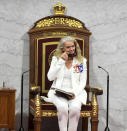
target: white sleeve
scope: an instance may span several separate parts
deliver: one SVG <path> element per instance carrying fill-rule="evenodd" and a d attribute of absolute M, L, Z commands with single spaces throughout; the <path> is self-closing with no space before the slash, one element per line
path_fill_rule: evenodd
<path fill-rule="evenodd" d="M 57 59 L 54 55 L 52 58 L 51 65 L 48 72 L 47 76 L 49 81 L 52 81 L 56 79 L 59 72 L 62 67 L 63 65 L 64 67 L 65 62 L 66 61 L 61 58 Z"/>

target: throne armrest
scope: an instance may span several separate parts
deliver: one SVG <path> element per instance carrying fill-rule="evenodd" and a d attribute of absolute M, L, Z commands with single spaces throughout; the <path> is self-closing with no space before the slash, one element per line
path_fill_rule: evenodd
<path fill-rule="evenodd" d="M 103 93 L 103 92 L 102 88 L 98 87 L 94 86 L 96 87 L 91 87 L 88 85 L 87 84 L 85 89 L 87 92 L 91 92 L 95 94 L 96 95 L 102 95 Z"/>
<path fill-rule="evenodd" d="M 34 118 L 35 121 L 39 121 L 37 120 L 41 121 L 40 117 L 41 119 L 41 106 L 40 93 L 40 86 L 31 86 L 30 90 L 30 94 L 33 95 L 33 98 L 31 98 L 30 103 L 32 103 L 31 106 L 33 110 Z M 32 102 L 33 99 L 34 102 Z"/>
<path fill-rule="evenodd" d="M 103 92 L 102 88 L 98 87 L 90 87 L 88 84 L 85 89 L 86 89 L 87 92 L 92 92 L 92 97 L 91 101 L 92 109 L 92 116 L 96 119 L 98 119 L 98 109 L 99 107 L 97 99 L 97 95 L 102 95 L 103 93 Z"/>
<path fill-rule="evenodd" d="M 30 90 L 30 94 L 32 94 L 34 96 L 40 93 L 40 86 L 31 86 Z"/>

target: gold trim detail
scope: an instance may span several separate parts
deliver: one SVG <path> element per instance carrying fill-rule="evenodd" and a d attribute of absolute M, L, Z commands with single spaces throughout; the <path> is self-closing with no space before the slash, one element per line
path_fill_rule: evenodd
<path fill-rule="evenodd" d="M 57 111 L 55 110 L 47 110 L 43 111 L 45 110 L 40 110 L 40 108 L 42 106 L 42 107 L 46 105 L 48 105 L 46 104 L 42 104 L 41 102 L 41 106 L 39 108 L 39 103 L 38 105 L 39 109 L 38 107 L 38 112 L 37 111 L 37 104 L 35 104 L 36 106 L 35 110 L 33 110 L 35 109 L 30 106 L 30 112 L 33 114 L 37 113 L 36 114 L 38 113 L 38 116 L 37 114 L 36 117 L 40 117 L 40 115 L 46 117 L 56 117 L 57 115 Z M 92 116 L 92 111 L 82 111 L 81 109 L 80 116 L 81 117 L 88 117 Z M 49 105 L 55 106 L 52 104 L 48 104 Z M 38 98 L 35 100 L 38 101 Z M 32 101 L 34 101 L 33 99 Z M 37 95 L 37 97 L 38 97 L 38 96 Z"/>
<path fill-rule="evenodd" d="M 56 117 L 57 115 L 57 111 L 52 111 L 46 110 L 48 111 L 43 111 L 41 112 L 41 116 L 48 117 Z M 89 111 L 81 111 L 80 113 L 80 117 L 90 117 L 91 116 L 91 112 Z"/>
<path fill-rule="evenodd" d="M 53 117 L 57 116 L 57 112 L 55 111 L 50 111 L 46 110 L 48 111 L 42 111 L 41 114 L 42 116 L 47 117 Z"/>
<path fill-rule="evenodd" d="M 42 72 L 43 76 L 45 76 L 45 65 L 46 67 L 45 63 L 46 55 L 45 56 L 46 52 L 45 54 L 46 48 L 46 46 L 49 45 L 58 45 L 59 42 L 55 41 L 57 42 L 51 42 L 43 43 L 43 47 L 42 56 L 43 65 L 42 63 Z M 46 77 L 42 77 L 42 91 L 43 93 L 47 93 L 48 91 L 49 90 L 45 90 L 45 78 Z"/>
<path fill-rule="evenodd" d="M 63 15 L 66 9 L 66 7 L 64 5 L 63 6 L 59 0 L 58 4 L 54 5 L 52 8 L 54 12 L 55 15 Z"/>
<path fill-rule="evenodd" d="M 35 112 L 34 117 L 41 117 L 41 106 L 40 97 L 38 93 L 35 97 Z"/>
<path fill-rule="evenodd" d="M 99 87 L 91 87 L 97 89 L 101 91 L 103 89 Z"/>
<path fill-rule="evenodd" d="M 70 32 L 58 31 L 55 31 L 51 32 L 45 32 L 41 34 L 45 37 L 50 36 L 56 37 L 57 35 L 57 37 L 60 36 L 60 37 L 65 36 L 71 36 L 76 37 L 76 33 L 74 32 Z"/>
<path fill-rule="evenodd" d="M 52 32 L 52 35 L 61 35 L 65 36 L 68 35 L 67 32 Z"/>
<path fill-rule="evenodd" d="M 59 25 L 60 26 L 61 25 L 69 27 L 82 28 L 83 28 L 83 24 L 80 22 L 74 19 L 67 18 L 61 17 L 57 17 L 53 18 L 46 18 L 42 20 L 41 20 L 37 23 L 35 27 L 39 28 L 44 27 L 58 26 Z"/>
<path fill-rule="evenodd" d="M 92 111 L 81 111 L 80 113 L 80 117 L 90 117 L 92 113 L 90 112 Z"/>
<path fill-rule="evenodd" d="M 35 45 L 35 67 L 38 67 L 38 40 L 37 43 Z M 38 85 L 38 68 L 35 68 L 35 85 Z"/>
<path fill-rule="evenodd" d="M 97 117 L 98 115 L 98 106 L 97 99 L 95 93 L 93 93 L 92 96 L 92 116 Z"/>
<path fill-rule="evenodd" d="M 34 91 L 38 89 L 39 91 L 40 87 L 41 86 L 31 86 L 30 91 Z"/>

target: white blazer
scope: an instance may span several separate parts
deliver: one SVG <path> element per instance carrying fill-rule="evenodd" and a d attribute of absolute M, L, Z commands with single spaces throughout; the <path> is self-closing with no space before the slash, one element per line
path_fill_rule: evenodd
<path fill-rule="evenodd" d="M 81 63 L 74 58 L 73 60 L 71 73 L 72 75 L 72 88 L 73 92 L 77 98 L 78 96 L 79 98 L 84 105 L 86 103 L 87 95 L 86 91 L 84 89 L 86 85 L 87 75 L 87 68 L 86 61 L 87 61 L 84 57 L 83 63 Z M 47 75 L 49 81 L 53 81 L 53 83 L 51 87 L 52 89 L 52 87 L 60 89 L 62 85 L 63 77 L 64 74 L 65 60 L 64 60 L 61 58 L 58 59 L 54 56 L 53 55 L 50 68 Z M 48 97 L 50 97 L 50 93 L 48 93 Z M 49 91 L 50 92 L 51 88 Z"/>

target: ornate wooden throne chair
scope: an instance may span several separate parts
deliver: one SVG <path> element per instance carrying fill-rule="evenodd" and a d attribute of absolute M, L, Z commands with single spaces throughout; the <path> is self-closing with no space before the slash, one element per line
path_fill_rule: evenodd
<path fill-rule="evenodd" d="M 80 46 L 82 51 L 82 55 L 86 57 L 87 59 L 87 66 L 88 70 L 87 75 L 87 85 L 85 88 L 87 92 L 88 95 L 87 100 L 87 104 L 82 106 L 81 112 L 80 115 L 82 118 L 82 129 L 83 131 L 87 131 L 88 129 L 88 117 L 91 117 L 91 131 L 97 131 L 98 129 L 98 108 L 97 95 L 101 95 L 103 92 L 101 88 L 94 87 L 90 87 L 89 84 L 89 37 L 92 33 L 85 27 L 84 23 L 77 19 L 73 17 L 64 15 L 65 6 L 64 6 L 59 3 L 59 4 L 54 6 L 54 8 L 55 14 L 51 16 L 46 17 L 36 22 L 33 28 L 29 30 L 30 42 L 30 89 L 29 110 L 29 130 L 33 128 L 34 128 L 34 131 L 40 131 L 41 123 L 43 124 L 41 117 L 53 117 L 57 116 L 57 112 L 55 106 L 51 103 L 47 103 L 40 99 L 40 95 L 44 95 L 46 96 L 48 91 L 51 86 L 52 82 L 48 81 L 47 76 L 47 74 L 53 54 L 58 43 L 60 39 L 64 36 L 73 36 L 78 42 Z M 92 97 L 93 98 L 89 99 L 89 93 L 92 92 Z M 34 125 L 34 127 L 31 126 Z"/>

